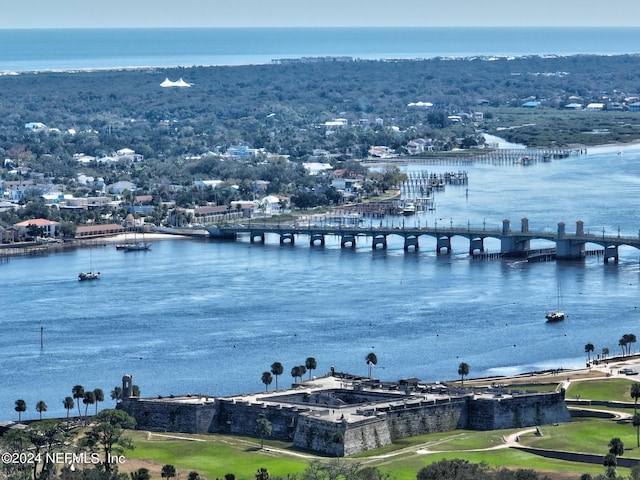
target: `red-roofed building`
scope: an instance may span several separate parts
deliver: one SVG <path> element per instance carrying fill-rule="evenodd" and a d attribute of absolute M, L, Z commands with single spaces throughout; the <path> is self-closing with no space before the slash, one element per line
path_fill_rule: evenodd
<path fill-rule="evenodd" d="M 13 226 L 19 228 L 22 235 L 27 235 L 29 226 L 34 225 L 39 228 L 41 232 L 40 236 L 51 238 L 58 238 L 60 235 L 60 230 L 61 224 L 58 222 L 52 221 L 45 219 L 40 218 L 38 219 L 31 219 L 20 222 Z"/>
<path fill-rule="evenodd" d="M 97 224 L 99 225 L 81 226 L 77 227 L 75 237 L 76 239 L 101 237 L 118 235 L 126 232 L 125 226 L 118 224 Z"/>

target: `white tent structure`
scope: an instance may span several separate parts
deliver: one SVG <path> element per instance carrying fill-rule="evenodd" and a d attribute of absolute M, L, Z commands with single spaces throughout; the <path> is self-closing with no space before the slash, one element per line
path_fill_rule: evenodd
<path fill-rule="evenodd" d="M 159 85 L 164 88 L 173 87 L 190 87 L 193 85 L 189 83 L 188 83 L 181 78 L 177 81 L 172 81 L 167 78 L 165 78 L 165 80 Z"/>

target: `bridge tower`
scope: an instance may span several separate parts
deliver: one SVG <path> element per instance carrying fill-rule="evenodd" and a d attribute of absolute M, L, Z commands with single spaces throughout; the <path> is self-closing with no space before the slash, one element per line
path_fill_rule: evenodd
<path fill-rule="evenodd" d="M 556 258 L 559 259 L 569 260 L 582 259 L 586 257 L 585 248 L 586 242 L 582 240 L 567 238 L 566 235 L 566 227 L 564 222 L 559 222 L 558 226 L 556 244 Z M 584 223 L 581 221 L 576 221 L 576 237 L 584 237 Z"/>
<path fill-rule="evenodd" d="M 510 219 L 504 219 L 502 223 L 503 223 L 501 239 L 501 252 L 503 255 L 522 256 L 530 249 L 530 237 L 527 235 L 518 235 L 517 233 L 513 233 L 510 228 Z M 521 232 L 524 234 L 528 234 L 529 230 L 527 217 L 521 220 Z"/>

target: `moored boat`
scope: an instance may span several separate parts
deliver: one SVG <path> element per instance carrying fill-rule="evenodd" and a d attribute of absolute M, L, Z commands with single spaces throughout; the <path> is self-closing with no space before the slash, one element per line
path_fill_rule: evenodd
<path fill-rule="evenodd" d="M 151 243 L 143 242 L 138 242 L 134 243 L 131 243 L 119 245 L 117 248 L 125 251 L 140 251 L 149 250 L 151 245 Z"/>
<path fill-rule="evenodd" d="M 101 272 L 96 272 L 90 271 L 88 272 L 83 272 L 79 273 L 78 278 L 79 281 L 82 281 L 95 280 L 99 279 L 100 273 Z"/>
<path fill-rule="evenodd" d="M 564 320 L 565 318 L 565 313 L 561 311 L 554 311 L 546 314 L 545 317 L 546 318 L 548 323 L 558 322 Z"/>

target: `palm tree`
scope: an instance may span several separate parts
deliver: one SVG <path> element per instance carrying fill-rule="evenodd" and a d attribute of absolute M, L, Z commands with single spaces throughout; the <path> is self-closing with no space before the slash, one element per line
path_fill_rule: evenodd
<path fill-rule="evenodd" d="M 637 412 L 637 406 L 638 400 L 640 397 L 640 383 L 634 382 L 631 386 L 630 393 L 631 397 L 635 400 L 634 407 L 634 416 Z"/>
<path fill-rule="evenodd" d="M 176 476 L 176 470 L 174 466 L 172 465 L 167 464 L 162 467 L 161 473 L 161 477 L 169 479 Z"/>
<path fill-rule="evenodd" d="M 75 385 L 72 389 L 72 395 L 73 399 L 77 401 L 78 411 L 78 416 L 81 416 L 80 409 L 80 400 L 82 400 L 84 396 L 84 387 L 81 385 Z"/>
<path fill-rule="evenodd" d="M 470 368 L 468 364 L 464 362 L 463 362 L 459 364 L 458 373 L 461 377 L 461 381 L 462 387 L 464 384 L 464 377 L 469 374 L 469 372 Z"/>
<path fill-rule="evenodd" d="M 94 404 L 96 400 L 95 401 L 95 396 L 93 391 L 86 391 L 84 394 L 82 401 L 85 405 L 85 418 L 87 415 L 88 406 Z"/>
<path fill-rule="evenodd" d="M 47 406 L 45 402 L 41 400 L 37 402 L 36 406 L 36 410 L 38 411 L 40 418 L 41 421 L 42 419 L 42 413 L 47 411 Z"/>
<path fill-rule="evenodd" d="M 632 344 L 637 342 L 637 339 L 635 334 L 627 334 L 628 350 L 628 354 L 631 354 L 631 350 Z"/>
<path fill-rule="evenodd" d="M 63 405 L 66 410 L 67 410 L 67 420 L 69 419 L 69 415 L 70 409 L 73 409 L 75 405 L 74 400 L 71 396 L 67 396 L 63 401 Z"/>
<path fill-rule="evenodd" d="M 606 359 L 610 352 L 608 348 L 606 347 L 605 346 L 602 350 L 602 357 Z"/>
<path fill-rule="evenodd" d="M 95 388 L 93 392 L 95 399 L 95 405 L 96 403 L 95 411 L 96 416 L 98 412 L 98 404 L 99 402 L 103 402 L 105 398 L 103 390 L 99 388 Z"/>
<path fill-rule="evenodd" d="M 261 442 L 261 450 L 264 446 L 264 436 L 270 436 L 272 432 L 272 426 L 270 421 L 263 417 L 259 417 L 256 421 L 255 433 L 260 436 Z"/>
<path fill-rule="evenodd" d="M 628 343 L 627 339 L 625 337 L 627 336 L 625 335 L 619 340 L 619 344 L 618 344 L 621 348 L 623 357 L 626 353 L 626 347 Z"/>
<path fill-rule="evenodd" d="M 118 386 L 115 386 L 111 392 L 111 399 L 116 401 L 117 404 L 122 398 L 122 388 Z"/>
<path fill-rule="evenodd" d="M 294 379 L 294 383 L 297 379 L 297 378 L 301 376 L 300 369 L 300 367 L 298 366 L 294 366 L 291 371 L 291 375 Z"/>
<path fill-rule="evenodd" d="M 617 457 L 623 455 L 624 451 L 624 445 L 620 438 L 616 437 L 611 439 L 608 445 L 610 448 L 609 452 Z"/>
<path fill-rule="evenodd" d="M 636 413 L 632 418 L 632 423 L 635 428 L 636 426 L 637 442 L 637 446 L 640 447 L 640 416 Z"/>
<path fill-rule="evenodd" d="M 317 364 L 316 359 L 312 357 L 308 357 L 305 361 L 305 366 L 306 368 L 309 372 L 309 379 L 311 379 L 312 370 L 314 370 L 317 368 Z"/>
<path fill-rule="evenodd" d="M 264 371 L 262 375 L 261 380 L 264 385 L 265 383 L 265 387 L 266 391 L 268 391 L 268 387 L 272 382 L 273 378 L 271 373 L 267 371 Z"/>
<path fill-rule="evenodd" d="M 613 453 L 609 453 L 604 457 L 603 464 L 606 468 L 606 472 L 605 477 L 610 478 L 615 478 L 616 476 L 617 458 Z"/>
<path fill-rule="evenodd" d="M 279 362 L 274 362 L 271 366 L 271 373 L 275 376 L 276 384 L 276 390 L 278 390 L 278 379 L 279 375 L 283 374 L 284 370 L 284 369 L 283 365 Z"/>
<path fill-rule="evenodd" d="M 19 416 L 19 421 L 21 421 L 21 413 L 26 411 L 27 407 L 26 403 L 23 399 L 19 399 L 15 401 L 15 411 L 18 412 Z"/>
<path fill-rule="evenodd" d="M 594 345 L 590 343 L 589 343 L 585 345 L 585 353 L 587 353 L 588 357 L 588 363 L 590 363 L 590 353 L 594 351 L 595 349 Z"/>
<path fill-rule="evenodd" d="M 372 367 L 376 365 L 377 365 L 378 361 L 377 357 L 374 352 L 370 352 L 370 353 L 366 355 L 365 359 L 368 367 L 368 375 L 370 379 L 371 377 L 372 371 Z"/>

